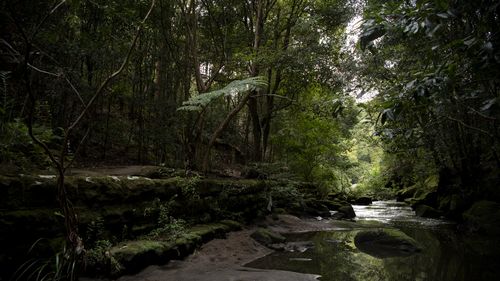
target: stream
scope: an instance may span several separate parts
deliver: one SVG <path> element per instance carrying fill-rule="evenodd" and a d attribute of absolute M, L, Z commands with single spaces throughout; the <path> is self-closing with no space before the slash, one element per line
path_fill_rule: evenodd
<path fill-rule="evenodd" d="M 395 201 L 376 201 L 370 206 L 353 206 L 357 216 L 355 222 L 342 222 L 346 227 L 330 231 L 298 233 L 288 235 L 287 241 L 310 246 L 275 252 L 247 264 L 247 267 L 263 269 L 274 269 L 319 275 L 318 280 L 327 281 L 407 280 L 418 281 L 453 281 L 500 280 L 500 254 L 497 243 L 481 237 L 464 236 L 458 232 L 456 224 L 442 220 L 417 217 L 409 206 Z M 414 239 L 420 244 L 422 251 L 406 257 L 378 258 L 362 252 L 354 246 L 354 237 L 360 231 L 375 228 L 396 228 Z"/>

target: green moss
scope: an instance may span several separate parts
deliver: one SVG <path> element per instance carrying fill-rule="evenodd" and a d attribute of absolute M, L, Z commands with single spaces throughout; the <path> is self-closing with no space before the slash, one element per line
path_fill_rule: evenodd
<path fill-rule="evenodd" d="M 236 221 L 232 220 L 223 220 L 219 222 L 229 227 L 231 231 L 235 230 L 238 230 L 242 229 L 242 224 Z"/>
<path fill-rule="evenodd" d="M 166 242 L 146 240 L 139 240 L 137 241 L 130 241 L 122 243 L 116 246 L 111 248 L 110 253 L 119 261 L 131 261 L 134 257 L 150 252 L 160 253 L 163 251 L 168 250 L 171 246 L 171 244 Z"/>
<path fill-rule="evenodd" d="M 204 225 L 199 225 L 195 226 L 188 231 L 191 233 L 197 235 L 204 238 L 208 236 L 213 236 L 219 233 L 226 233 L 224 232 L 230 231 L 230 227 L 226 225 L 222 224 L 208 224 Z"/>
<path fill-rule="evenodd" d="M 201 236 L 194 233 L 188 233 L 184 234 L 175 240 L 175 246 L 179 247 L 180 246 L 184 246 L 192 244 L 197 245 L 201 243 L 202 242 L 202 238 Z"/>
<path fill-rule="evenodd" d="M 260 228 L 258 228 L 255 232 L 250 235 L 251 237 L 260 243 L 264 245 L 269 245 L 275 243 L 283 243 L 286 239 L 285 237 L 278 233 L 272 231 L 268 229 Z"/>
<path fill-rule="evenodd" d="M 19 210 L 0 212 L 0 217 L 2 220 L 14 223 L 18 222 L 22 222 L 27 220 L 34 223 L 38 222 L 45 223 L 49 220 L 52 221 L 56 220 L 56 209 L 27 209 L 23 210 Z"/>
<path fill-rule="evenodd" d="M 466 223 L 474 230 L 478 230 L 487 234 L 494 235 L 500 235 L 500 204 L 495 202 L 483 200 L 474 203 L 471 208 L 464 212 L 463 217 Z"/>

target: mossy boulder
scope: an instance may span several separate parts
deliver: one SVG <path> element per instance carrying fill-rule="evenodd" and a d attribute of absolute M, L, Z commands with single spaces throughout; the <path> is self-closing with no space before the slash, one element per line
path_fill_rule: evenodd
<path fill-rule="evenodd" d="M 176 258 L 176 256 L 168 257 L 167 253 L 174 247 L 173 243 L 169 243 L 160 241 L 141 240 L 137 241 L 132 241 L 123 243 L 111 249 L 110 252 L 111 256 L 120 264 L 120 270 L 114 274 L 119 275 L 125 273 L 134 273 L 149 265 L 158 264 L 168 261 L 169 258 Z"/>
<path fill-rule="evenodd" d="M 286 238 L 280 234 L 265 228 L 258 228 L 257 230 L 250 235 L 253 239 L 262 244 L 266 246 L 273 244 L 286 242 Z"/>
<path fill-rule="evenodd" d="M 320 200 L 314 199 L 315 198 L 311 198 L 304 201 L 304 212 L 309 215 L 326 217 L 330 217 L 330 211 L 328 207 Z"/>
<path fill-rule="evenodd" d="M 437 206 L 438 204 L 438 193 L 435 191 L 425 191 L 427 192 L 422 192 L 417 198 L 413 198 L 411 201 L 411 205 L 414 210 L 418 205 Z"/>
<path fill-rule="evenodd" d="M 483 200 L 474 203 L 467 211 L 463 213 L 463 218 L 465 223 L 471 231 L 478 231 L 486 234 L 493 235 L 500 235 L 500 204 L 496 202 Z"/>
<path fill-rule="evenodd" d="M 384 258 L 402 256 L 409 256 L 421 251 L 419 244 L 415 240 L 399 230 L 391 229 L 377 229 L 375 230 L 367 230 L 358 232 L 354 240 L 355 246 L 361 251 L 377 258 Z"/>
<path fill-rule="evenodd" d="M 335 219 L 352 219 L 356 217 L 354 210 L 350 204 L 349 204 L 339 207 L 336 213 L 334 213 L 332 217 Z"/>
<path fill-rule="evenodd" d="M 372 198 L 366 196 L 362 196 L 357 198 L 353 201 L 353 204 L 358 205 L 371 205 L 372 203 Z"/>
<path fill-rule="evenodd" d="M 421 204 L 423 205 L 420 205 L 416 206 L 415 211 L 416 215 L 421 217 L 432 218 L 438 218 L 442 216 L 443 215 L 442 212 L 432 207 L 425 205 Z"/>
<path fill-rule="evenodd" d="M 340 213 L 344 214 L 344 218 L 347 219 L 351 219 L 355 217 L 356 217 L 356 215 L 352 206 L 350 205 L 347 205 L 343 206 L 338 209 L 339 213 Z"/>
<path fill-rule="evenodd" d="M 412 186 L 401 189 L 396 192 L 396 200 L 399 202 L 404 202 L 406 199 L 414 197 L 418 189 L 416 185 L 412 185 Z"/>
<path fill-rule="evenodd" d="M 336 200 L 318 200 L 318 202 L 319 202 L 327 207 L 328 207 L 329 210 L 336 211 L 343 206 L 347 205 L 348 203 L 344 201 Z"/>
<path fill-rule="evenodd" d="M 117 261 L 120 266 L 119 271 L 113 273 L 117 276 L 127 273 L 136 273 L 147 266 L 157 264 L 163 264 L 170 260 L 182 258 L 190 254 L 203 243 L 216 238 L 222 238 L 228 232 L 242 226 L 237 223 L 232 221 L 223 221 L 225 222 L 202 225 L 197 225 L 190 228 L 174 240 L 165 241 L 143 240 L 129 241 L 123 242 L 113 247 L 110 251 L 111 256 Z"/>

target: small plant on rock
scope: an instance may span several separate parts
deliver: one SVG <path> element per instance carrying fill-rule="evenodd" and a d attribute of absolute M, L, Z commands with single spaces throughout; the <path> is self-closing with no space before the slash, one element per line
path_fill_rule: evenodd
<path fill-rule="evenodd" d="M 84 259 L 84 263 L 87 268 L 91 268 L 93 274 L 105 274 L 109 273 L 113 274 L 120 271 L 121 266 L 117 260 L 110 254 L 110 250 L 112 246 L 111 242 L 104 240 L 97 240 L 94 247 L 86 251 Z"/>
<path fill-rule="evenodd" d="M 157 221 L 158 227 L 150 232 L 145 238 L 156 240 L 173 240 L 179 237 L 185 233 L 187 224 L 183 219 L 177 219 L 171 216 L 170 208 L 171 202 L 165 203 L 159 203 L 158 208 L 158 219 Z"/>

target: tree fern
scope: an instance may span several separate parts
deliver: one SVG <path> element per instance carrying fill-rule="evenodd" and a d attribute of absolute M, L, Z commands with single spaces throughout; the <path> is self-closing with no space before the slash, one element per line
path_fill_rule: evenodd
<path fill-rule="evenodd" d="M 267 86 L 267 82 L 264 77 L 259 76 L 257 77 L 252 77 L 241 80 L 236 80 L 231 82 L 222 89 L 216 90 L 195 96 L 187 101 L 183 102 L 183 105 L 176 110 L 193 111 L 200 111 L 212 102 L 217 99 L 226 96 L 233 96 L 245 92 L 257 90 Z"/>

